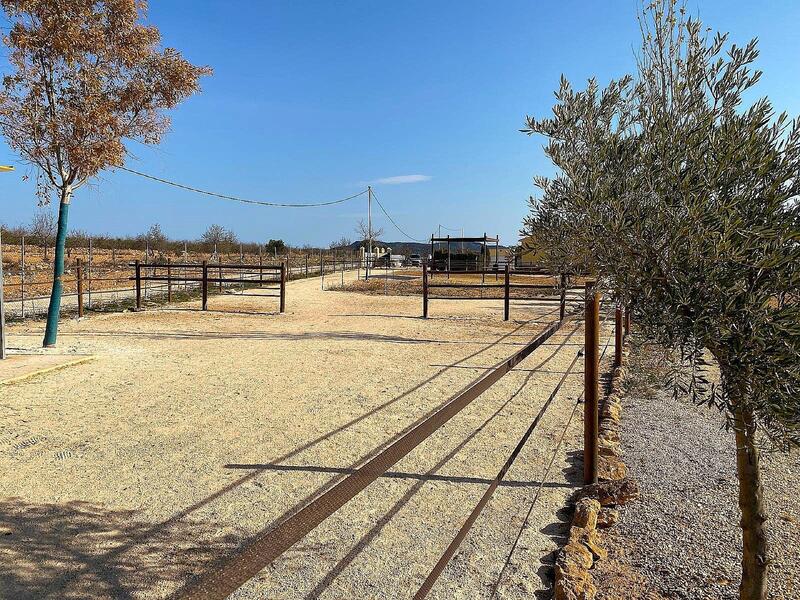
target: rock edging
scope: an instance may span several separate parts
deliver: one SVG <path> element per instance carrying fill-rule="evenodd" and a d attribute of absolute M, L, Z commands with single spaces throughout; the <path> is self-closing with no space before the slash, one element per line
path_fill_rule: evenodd
<path fill-rule="evenodd" d="M 614 507 L 624 504 L 640 496 L 636 480 L 628 477 L 627 468 L 621 457 L 620 435 L 622 408 L 623 383 L 628 374 L 627 348 L 623 350 L 622 365 L 616 368 L 612 374 L 610 392 L 604 400 L 599 417 L 598 483 L 585 486 L 574 494 L 575 509 L 567 543 L 559 552 L 555 565 L 554 600 L 593 600 L 597 591 L 590 570 L 596 561 L 607 557 L 607 552 L 600 542 L 598 530 L 613 526 L 619 520 L 619 513 Z"/>

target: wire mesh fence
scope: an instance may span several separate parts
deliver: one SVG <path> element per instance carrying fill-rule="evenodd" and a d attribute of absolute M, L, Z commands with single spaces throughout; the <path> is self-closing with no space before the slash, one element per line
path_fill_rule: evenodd
<path fill-rule="evenodd" d="M 137 260 L 143 265 L 144 274 L 164 268 L 168 263 L 179 265 L 169 282 L 146 277 L 141 292 L 144 303 L 155 303 L 195 299 L 200 296 L 201 286 L 189 277 L 189 264 L 201 265 L 204 259 L 211 265 L 222 263 L 239 267 L 281 263 L 285 265 L 287 281 L 308 277 L 327 276 L 349 270 L 358 270 L 361 277 L 363 266 L 356 252 L 350 249 L 300 251 L 290 248 L 280 255 L 275 252 L 268 253 L 260 247 L 257 252 L 245 252 L 242 245 L 224 253 L 214 248 L 208 251 L 184 244 L 182 249 L 165 250 L 152 248 L 147 244 L 144 250 L 125 248 L 98 248 L 91 238 L 81 246 L 67 247 L 60 312 L 62 317 L 80 316 L 87 311 L 110 311 L 134 308 L 136 300 L 136 288 L 130 265 Z M 5 315 L 11 321 L 45 317 L 48 310 L 53 282 L 53 248 L 46 246 L 29 244 L 23 236 L 17 243 L 3 245 L 4 280 L 3 285 Z M 212 294 L 244 285 L 218 281 L 208 291 Z"/>

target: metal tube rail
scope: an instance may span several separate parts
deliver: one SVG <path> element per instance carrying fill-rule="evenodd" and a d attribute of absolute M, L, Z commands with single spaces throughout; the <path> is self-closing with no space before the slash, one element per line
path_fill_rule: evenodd
<path fill-rule="evenodd" d="M 195 599 L 222 599 L 226 598 L 285 552 L 358 494 L 419 445 L 509 372 L 554 334 L 563 325 L 561 320 L 551 324 L 526 345 L 495 368 L 480 377 L 465 390 L 457 394 L 430 416 L 387 447 L 380 453 L 294 514 L 253 539 L 240 550 L 205 572 L 178 592 L 175 597 L 182 600 Z"/>

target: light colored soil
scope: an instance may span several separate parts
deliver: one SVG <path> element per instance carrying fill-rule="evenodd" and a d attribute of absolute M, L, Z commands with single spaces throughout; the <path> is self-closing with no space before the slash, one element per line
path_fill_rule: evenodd
<path fill-rule="evenodd" d="M 512 322 L 502 322 L 502 302 L 437 302 L 433 318 L 421 320 L 421 299 L 320 291 L 319 279 L 289 282 L 286 315 L 276 315 L 277 299 L 232 295 L 214 297 L 211 312 L 198 312 L 196 302 L 139 313 L 104 314 L 62 323 L 58 352 L 97 355 L 98 359 L 0 388 L 0 598 L 165 597 L 224 555 L 303 505 L 496 364 L 518 350 L 554 319 L 557 308 L 519 301 L 512 304 Z M 568 325 L 395 466 L 237 592 L 235 598 L 411 598 L 510 453 L 583 343 L 580 321 Z M 578 482 L 581 409 L 577 411 L 548 475 L 543 477 L 582 386 L 580 359 L 530 441 L 434 588 L 431 598 L 488 598 L 518 535 L 519 539 L 498 587 L 498 598 L 549 597 L 551 556 L 565 530 L 563 505 Z M 42 323 L 11 326 L 9 345 L 38 352 Z"/>
<path fill-rule="evenodd" d="M 78 356 L 74 354 L 62 354 L 47 352 L 38 353 L 13 354 L 0 361 L 0 385 L 14 383 L 26 378 L 44 374 L 57 369 L 64 368 L 86 362 L 94 358 L 93 356 Z"/>

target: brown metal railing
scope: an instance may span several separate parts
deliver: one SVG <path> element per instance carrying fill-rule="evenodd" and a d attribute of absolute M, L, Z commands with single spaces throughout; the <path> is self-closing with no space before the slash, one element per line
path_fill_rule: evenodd
<path fill-rule="evenodd" d="M 207 260 L 200 263 L 179 263 L 145 264 L 137 260 L 130 265 L 134 267 L 134 275 L 131 279 L 135 282 L 136 310 L 142 310 L 142 296 L 143 284 L 149 281 L 165 282 L 169 302 L 172 298 L 172 287 L 183 284 L 185 290 L 191 285 L 201 287 L 202 310 L 208 310 L 209 284 L 216 284 L 220 292 L 225 288 L 237 285 L 276 291 L 277 293 L 258 294 L 261 297 L 279 297 L 279 312 L 284 313 L 285 306 L 287 270 L 285 264 L 275 265 L 231 263 L 219 263 L 209 264 Z"/>
<path fill-rule="evenodd" d="M 560 284 L 528 283 L 518 283 L 512 282 L 511 276 L 528 276 L 533 277 L 545 275 L 554 276 L 537 271 L 510 271 L 510 264 L 506 264 L 502 270 L 495 269 L 471 271 L 467 273 L 459 271 L 436 271 L 436 275 L 472 275 L 479 274 L 483 276 L 489 274 L 502 275 L 504 280 L 500 283 L 475 283 L 453 282 L 447 278 L 447 283 L 432 283 L 433 273 L 427 263 L 423 263 L 422 269 L 423 285 L 423 317 L 428 318 L 429 300 L 504 300 L 504 320 L 510 320 L 510 303 L 512 290 L 550 290 L 555 293 L 560 292 L 560 298 L 550 298 L 546 296 L 531 296 L 537 300 L 543 302 L 560 303 L 560 319 L 564 320 L 566 304 L 572 300 L 565 295 L 568 290 L 582 290 L 582 287 L 567 287 L 563 276 Z M 462 296 L 432 295 L 430 289 L 503 289 L 503 297 L 491 296 Z"/>

